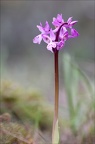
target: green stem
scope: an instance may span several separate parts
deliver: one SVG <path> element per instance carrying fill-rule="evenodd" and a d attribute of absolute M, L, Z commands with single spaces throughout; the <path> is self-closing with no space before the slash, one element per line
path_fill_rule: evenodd
<path fill-rule="evenodd" d="M 53 141 L 55 127 L 56 123 L 58 119 L 58 113 L 59 99 L 59 77 L 58 64 L 58 50 L 55 50 L 54 53 L 54 62 L 55 76 L 55 100 L 54 109 L 54 113 L 53 126 L 52 135 L 52 139 Z"/>

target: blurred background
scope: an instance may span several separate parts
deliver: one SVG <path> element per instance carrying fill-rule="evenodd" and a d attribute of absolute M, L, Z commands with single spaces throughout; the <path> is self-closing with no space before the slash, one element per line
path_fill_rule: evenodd
<path fill-rule="evenodd" d="M 77 66 L 79 70 L 78 74 L 83 76 L 81 79 L 86 79 L 86 85 L 90 85 L 94 88 L 95 74 L 95 12 L 95 2 L 91 0 L 91 1 L 50 1 L 5 1 L 1 0 L 1 45 L 0 50 L 1 68 L 0 73 L 2 81 L 10 81 L 14 83 L 21 85 L 25 89 L 31 89 L 39 91 L 43 96 L 47 98 L 47 102 L 51 103 L 51 106 L 54 102 L 54 72 L 53 55 L 51 52 L 47 51 L 46 46 L 43 42 L 39 45 L 33 43 L 33 38 L 40 33 L 39 32 L 36 26 L 42 21 L 43 26 L 47 20 L 52 27 L 52 18 L 57 16 L 57 14 L 62 14 L 65 21 L 70 17 L 73 16 L 73 20 L 78 20 L 78 22 L 75 26 L 76 30 L 79 32 L 80 36 L 75 39 L 71 39 L 66 42 L 65 47 L 61 50 L 59 54 L 60 92 L 60 108 L 62 112 L 66 109 L 67 102 L 66 101 L 66 95 L 69 95 L 67 91 L 72 85 L 76 86 L 75 82 L 76 80 L 76 67 L 75 72 L 72 72 L 75 77 L 71 80 L 71 73 L 67 74 L 70 69 L 67 69 L 68 62 L 65 61 L 73 62 L 72 63 Z M 79 75 L 78 78 L 77 83 L 79 83 L 78 90 L 78 94 L 75 96 L 81 95 L 81 91 L 85 96 L 82 101 L 89 99 L 90 95 L 92 95 L 92 91 L 88 92 L 88 87 L 82 88 L 80 81 L 81 81 Z M 73 66 L 69 64 L 73 70 L 74 70 Z M 74 91 L 76 91 L 76 87 L 73 87 Z M 68 81 L 68 85 L 66 85 L 66 81 Z M 84 114 L 82 110 L 81 114 Z M 64 114 L 67 115 L 67 113 Z"/>
<path fill-rule="evenodd" d="M 94 75 L 94 59 L 95 61 L 94 52 L 94 31 L 95 22 L 94 7 L 94 1 L 71 1 L 73 2 L 67 1 L 12 1 L 1 1 L 1 52 L 2 74 L 2 78 L 14 80 L 28 87 L 31 86 L 35 87 L 46 93 L 46 96 L 49 91 L 51 95 L 53 88 L 53 77 L 54 72 L 53 65 L 53 56 L 46 48 L 46 44 L 42 43 L 41 45 L 37 45 L 32 42 L 34 37 L 40 33 L 36 27 L 41 21 L 44 26 L 46 19 L 51 25 L 52 18 L 57 16 L 58 13 L 62 13 L 65 21 L 71 16 L 73 16 L 73 20 L 79 20 L 75 27 L 78 31 L 80 35 L 78 38 L 67 41 L 65 47 L 60 52 L 60 78 L 63 84 L 61 66 L 62 68 L 62 57 L 63 53 L 67 52 L 75 57 L 77 61 L 81 64 L 82 69 L 93 79 Z"/>

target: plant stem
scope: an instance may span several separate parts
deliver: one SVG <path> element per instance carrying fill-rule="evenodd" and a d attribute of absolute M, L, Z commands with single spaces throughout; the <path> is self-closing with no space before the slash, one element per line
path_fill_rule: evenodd
<path fill-rule="evenodd" d="M 59 77 L 58 64 L 58 50 L 55 50 L 54 53 L 54 63 L 55 77 L 55 100 L 54 109 L 54 113 L 53 126 L 52 135 L 52 139 L 53 141 L 55 127 L 56 123 L 58 119 L 58 107 L 59 103 L 58 105 L 59 101 Z"/>
<path fill-rule="evenodd" d="M 54 132 L 55 128 L 57 120 L 58 120 L 58 113 L 59 99 L 59 77 L 58 62 L 58 54 L 59 50 L 57 50 L 57 46 L 56 48 L 53 48 L 54 56 L 54 62 L 55 76 L 55 98 L 54 113 L 53 123 L 52 136 L 52 140 L 53 142 Z M 59 28 L 56 34 L 56 37 L 55 42 L 58 42 L 59 38 L 60 31 L 62 27 L 63 26 L 69 24 L 67 23 L 66 22 L 62 24 Z"/>

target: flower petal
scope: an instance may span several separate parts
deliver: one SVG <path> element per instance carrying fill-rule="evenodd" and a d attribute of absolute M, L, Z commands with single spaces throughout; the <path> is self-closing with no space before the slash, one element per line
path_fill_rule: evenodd
<path fill-rule="evenodd" d="M 67 21 L 68 24 L 71 23 L 73 17 L 69 17 Z"/>
<path fill-rule="evenodd" d="M 41 25 L 37 25 L 37 27 L 42 34 L 47 33 L 45 32 L 49 32 L 50 28 L 50 27 L 47 21 L 46 22 L 45 27 L 42 26 L 42 23 L 39 24 Z"/>
<path fill-rule="evenodd" d="M 36 43 L 40 44 L 42 40 L 42 35 L 41 34 L 37 36 L 33 39 L 33 43 Z"/>
<path fill-rule="evenodd" d="M 53 42 L 55 39 L 55 35 L 52 29 L 50 31 L 50 37 Z"/>
<path fill-rule="evenodd" d="M 49 44 L 51 40 L 49 36 L 47 35 L 42 35 L 43 41 L 48 44 L 48 42 Z"/>
<path fill-rule="evenodd" d="M 44 33 L 44 30 L 42 26 L 37 25 L 37 27 L 41 33 Z"/>
<path fill-rule="evenodd" d="M 63 41 L 61 41 L 57 43 L 57 50 L 58 50 L 62 49 L 65 44 L 65 42 Z"/>
<path fill-rule="evenodd" d="M 59 27 L 57 27 L 52 31 L 55 33 L 58 31 Z"/>
<path fill-rule="evenodd" d="M 68 31 L 66 31 L 63 38 L 65 42 L 68 38 Z"/>
<path fill-rule="evenodd" d="M 59 27 L 64 21 L 62 17 L 62 14 L 58 14 L 56 19 L 54 16 L 52 24 L 55 26 Z"/>
<path fill-rule="evenodd" d="M 52 24 L 57 27 L 58 25 L 59 27 L 59 23 L 56 18 L 53 18 L 53 20 Z"/>
<path fill-rule="evenodd" d="M 56 43 L 55 42 L 51 42 L 47 45 L 47 49 L 52 52 L 53 52 L 53 48 L 56 48 Z"/>
<path fill-rule="evenodd" d="M 79 34 L 75 29 L 71 29 L 71 36 L 74 37 L 78 37 L 79 35 Z"/>
<path fill-rule="evenodd" d="M 58 22 L 59 22 L 63 23 L 64 21 L 62 17 L 62 14 L 58 14 L 57 17 Z"/>
<path fill-rule="evenodd" d="M 44 29 L 47 33 L 50 29 L 49 23 L 46 21 L 46 24 L 44 28 Z"/>
<path fill-rule="evenodd" d="M 66 37 L 68 36 L 68 32 L 66 28 L 64 27 L 62 27 L 60 31 L 59 39 L 60 38 L 62 40 Z"/>
<path fill-rule="evenodd" d="M 78 22 L 79 21 L 73 21 L 69 24 L 71 25 L 72 25 L 72 26 Z"/>

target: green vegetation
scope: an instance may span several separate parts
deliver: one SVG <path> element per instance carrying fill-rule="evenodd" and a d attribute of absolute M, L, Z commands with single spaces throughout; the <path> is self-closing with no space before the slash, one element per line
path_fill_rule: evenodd
<path fill-rule="evenodd" d="M 9 81 L 1 81 L 0 94 L 0 101 L 1 107 L 0 112 L 1 116 L 0 117 L 1 137 L 0 141 L 2 141 L 2 144 L 12 144 L 15 142 L 18 144 L 32 144 L 34 139 L 35 131 L 39 129 L 42 133 L 44 138 L 44 132 L 49 133 L 51 134 L 53 115 L 53 106 L 49 104 L 45 98 L 41 95 L 39 91 L 33 90 L 27 90 Z M 60 135 L 61 137 L 59 143 L 70 144 L 75 142 L 77 144 L 88 144 L 92 144 L 94 140 L 95 130 L 94 124 L 95 120 L 95 112 L 94 114 L 95 106 L 95 102 L 94 85 L 88 78 L 80 69 L 73 59 L 67 54 L 63 54 L 63 70 L 64 82 L 64 86 L 66 93 L 67 105 L 67 109 L 65 108 L 61 110 L 68 114 L 68 116 L 66 117 L 59 117 L 59 123 L 61 131 Z M 40 137 L 41 141 L 41 144 L 46 142 L 47 144 L 47 140 L 46 139 L 43 143 L 42 137 Z M 58 126 L 55 133 L 58 136 Z M 51 137 L 50 138 L 50 135 L 48 140 L 50 144 L 50 141 Z M 26 127 L 26 126 L 28 123 L 28 131 Z M 35 143 L 39 144 L 39 140 Z"/>
<path fill-rule="evenodd" d="M 64 54 L 63 59 L 63 68 L 64 80 L 64 84 L 66 92 L 68 109 L 66 112 L 67 112 L 69 116 L 68 119 L 65 120 L 69 122 L 68 123 L 70 127 L 72 132 L 75 136 L 80 135 L 82 138 L 88 135 L 90 135 L 94 136 L 95 134 L 95 128 L 94 124 L 95 120 L 95 100 L 94 88 L 93 88 L 94 83 L 91 83 L 91 82 L 83 71 L 82 72 L 76 63 L 75 63 L 74 59 L 71 58 L 68 54 Z M 64 124 L 65 126 L 65 123 Z"/>
<path fill-rule="evenodd" d="M 39 92 L 35 91 L 28 91 L 21 88 L 17 86 L 10 82 L 6 81 L 5 81 L 1 83 L 0 98 L 1 108 L 0 113 L 2 114 L 6 112 L 9 112 L 18 122 L 18 120 L 22 122 L 29 121 L 32 123 L 36 126 L 36 125 L 42 129 L 46 129 L 47 127 L 51 127 L 53 114 L 53 110 L 52 108 L 40 94 Z"/>

